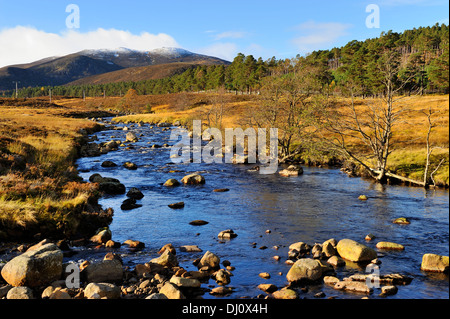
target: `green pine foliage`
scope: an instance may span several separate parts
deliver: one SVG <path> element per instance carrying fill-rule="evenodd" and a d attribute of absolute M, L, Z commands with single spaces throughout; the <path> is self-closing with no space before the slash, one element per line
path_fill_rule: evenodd
<path fill-rule="evenodd" d="M 401 62 L 399 76 L 409 81 L 403 88 L 403 94 L 409 94 L 419 87 L 421 93 L 449 93 L 449 25 L 437 24 L 431 27 L 423 27 L 398 33 L 390 31 L 381 33 L 380 37 L 363 41 L 352 41 L 343 47 L 329 50 L 315 51 L 304 57 L 310 65 L 320 69 L 318 77 L 322 90 L 329 93 L 334 90 L 344 92 L 351 90 L 352 94 L 362 96 L 382 94 L 382 79 L 377 71 L 385 50 L 394 50 L 399 54 Z M 294 59 L 278 60 L 274 57 L 266 61 L 239 53 L 229 66 L 222 65 L 200 66 L 188 69 L 184 73 L 161 79 L 136 82 L 125 82 L 96 85 L 61 86 L 51 87 L 53 96 L 83 97 L 83 93 L 88 97 L 113 96 L 122 96 L 130 89 L 136 90 L 139 95 L 151 95 L 184 92 L 198 92 L 215 90 L 222 88 L 236 93 L 247 94 L 258 93 L 265 78 L 270 76 L 275 67 L 288 63 Z M 48 96 L 50 86 L 19 89 L 19 97 L 31 97 Z M 3 96 L 14 96 L 14 91 L 3 92 Z"/>

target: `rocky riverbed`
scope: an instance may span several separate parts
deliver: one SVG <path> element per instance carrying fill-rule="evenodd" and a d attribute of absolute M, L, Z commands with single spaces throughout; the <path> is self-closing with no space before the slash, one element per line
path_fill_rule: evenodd
<path fill-rule="evenodd" d="M 15 299 L 45 298 L 56 299 L 129 299 L 262 298 L 286 299 L 309 298 L 376 298 L 415 297 L 407 292 L 433 283 L 437 291 L 448 292 L 448 258 L 441 255 L 449 253 L 440 248 L 449 234 L 437 229 L 433 239 L 418 250 L 416 244 L 423 236 L 417 226 L 425 222 L 435 222 L 411 212 L 403 212 L 406 216 L 394 216 L 410 222 L 402 225 L 394 223 L 397 219 L 384 217 L 379 226 L 359 216 L 379 207 L 369 207 L 371 202 L 384 199 L 374 190 L 368 189 L 364 201 L 353 190 L 351 196 L 342 198 L 352 206 L 348 214 L 337 215 L 331 207 L 326 218 L 319 212 L 324 207 L 317 202 L 311 206 L 306 204 L 319 198 L 311 194 L 307 202 L 286 192 L 287 187 L 308 198 L 307 190 L 296 190 L 298 181 L 310 188 L 314 179 L 324 178 L 309 168 L 289 167 L 268 179 L 251 172 L 242 179 L 243 172 L 252 171 L 253 167 L 237 165 L 240 175 L 234 175 L 221 166 L 188 168 L 169 164 L 167 126 L 138 124 L 110 126 L 83 149 L 84 158 L 80 163 L 80 172 L 87 182 L 98 183 L 105 195 L 103 204 L 115 208 L 114 220 L 109 228 L 99 230 L 95 236 L 81 240 L 46 240 L 34 243 L 3 246 L 1 256 L 0 298 Z M 244 183 L 255 185 L 252 179 L 264 186 L 274 182 L 283 192 L 285 205 L 279 202 L 273 207 L 260 203 L 278 192 L 274 189 L 259 190 L 261 198 L 256 198 Z M 290 216 L 290 210 L 302 204 L 315 212 L 311 215 Z M 143 155 L 151 153 L 151 161 L 143 160 Z M 335 219 L 333 225 L 323 218 Z M 343 204 L 334 203 L 339 211 Z M 333 191 L 330 184 L 324 191 Z M 233 213 L 240 207 L 242 214 Z"/>

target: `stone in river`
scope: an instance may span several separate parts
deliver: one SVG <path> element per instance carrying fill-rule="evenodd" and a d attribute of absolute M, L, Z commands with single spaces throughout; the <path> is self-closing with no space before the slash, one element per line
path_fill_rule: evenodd
<path fill-rule="evenodd" d="M 124 241 L 124 244 L 129 246 L 129 248 L 136 249 L 140 249 L 145 248 L 145 243 L 135 240 L 129 240 L 131 239 Z"/>
<path fill-rule="evenodd" d="M 185 246 L 180 246 L 180 251 L 183 252 L 202 252 L 202 250 L 196 245 L 183 245 Z"/>
<path fill-rule="evenodd" d="M 104 161 L 101 166 L 106 168 L 115 167 L 118 165 L 111 161 Z"/>
<path fill-rule="evenodd" d="M 178 202 L 180 203 L 169 204 L 168 206 L 173 209 L 179 209 L 184 208 L 185 204 L 184 202 Z"/>
<path fill-rule="evenodd" d="M 429 272 L 448 273 L 449 269 L 449 257 L 447 256 L 443 256 L 435 254 L 424 254 L 422 258 L 421 269 L 421 270 Z"/>
<path fill-rule="evenodd" d="M 302 174 L 303 174 L 303 170 L 301 166 L 291 165 L 289 167 L 279 172 L 280 175 L 285 177 L 298 176 Z"/>
<path fill-rule="evenodd" d="M 220 264 L 220 258 L 216 255 L 213 253 L 209 251 L 207 251 L 203 256 L 199 262 L 197 266 L 199 268 L 203 268 L 201 267 L 207 266 L 212 269 L 214 269 L 219 268 Z"/>
<path fill-rule="evenodd" d="M 308 258 L 303 258 L 305 259 L 300 259 L 296 261 L 289 271 L 286 276 L 289 282 L 310 281 L 315 281 L 321 278 L 323 270 L 321 263 L 316 260 Z"/>
<path fill-rule="evenodd" d="M 121 209 L 125 211 L 130 210 L 131 210 L 142 207 L 142 205 L 136 203 L 136 199 L 132 198 L 130 198 L 122 202 Z"/>
<path fill-rule="evenodd" d="M 183 178 L 181 181 L 183 184 L 197 185 L 198 184 L 205 184 L 205 179 L 202 175 L 196 174 L 192 174 L 184 177 Z"/>
<path fill-rule="evenodd" d="M 91 237 L 90 241 L 95 243 L 100 244 L 107 243 L 112 238 L 112 234 L 110 230 L 108 229 L 102 229 L 95 235 Z"/>
<path fill-rule="evenodd" d="M 365 195 L 361 195 L 357 198 L 362 201 L 367 201 L 368 199 L 369 198 Z"/>
<path fill-rule="evenodd" d="M 338 290 L 342 290 L 352 292 L 370 294 L 373 292 L 373 289 L 367 286 L 365 282 L 349 281 L 341 281 L 336 283 L 335 282 L 334 289 Z"/>
<path fill-rule="evenodd" d="M 144 196 L 142 192 L 137 188 L 133 187 L 128 191 L 127 196 L 128 197 L 138 200 L 142 199 Z"/>
<path fill-rule="evenodd" d="M 169 187 L 173 187 L 178 186 L 181 184 L 177 181 L 179 180 L 174 179 L 171 179 L 167 180 L 164 184 L 164 186 Z"/>
<path fill-rule="evenodd" d="M 359 262 L 370 261 L 377 258 L 377 253 L 372 249 L 362 244 L 357 242 L 350 239 L 343 239 L 338 242 L 336 247 L 337 251 L 341 257 L 347 260 L 355 262 Z"/>
<path fill-rule="evenodd" d="M 178 261 L 176 255 L 172 254 L 169 250 L 165 250 L 161 255 L 160 257 L 155 258 L 150 261 L 150 263 L 158 264 L 163 266 L 165 267 L 169 267 L 169 268 L 178 266 Z"/>
<path fill-rule="evenodd" d="M 288 288 L 283 288 L 283 289 L 276 291 L 272 294 L 272 297 L 276 299 L 287 299 L 285 300 L 292 299 L 298 299 L 298 295 L 296 291 Z"/>
<path fill-rule="evenodd" d="M 221 231 L 218 235 L 218 238 L 221 239 L 230 239 L 234 238 L 238 236 L 232 229 L 228 229 L 228 230 Z"/>
<path fill-rule="evenodd" d="M 403 225 L 409 225 L 410 223 L 410 222 L 407 218 L 403 217 L 402 217 L 395 219 L 393 222 L 393 223 Z"/>
<path fill-rule="evenodd" d="M 126 135 L 126 141 L 129 142 L 134 142 L 138 141 L 138 139 L 135 133 L 131 132 L 128 132 Z"/>
<path fill-rule="evenodd" d="M 376 244 L 376 248 L 383 250 L 403 250 L 405 249 L 404 246 L 396 243 L 388 242 L 379 242 Z"/>
<path fill-rule="evenodd" d="M 163 246 L 158 252 L 158 254 L 162 254 L 167 250 L 171 252 L 172 254 L 176 255 L 176 250 L 173 246 L 172 244 L 167 244 Z"/>
<path fill-rule="evenodd" d="M 391 295 L 395 295 L 398 291 L 398 288 L 396 286 L 392 285 L 388 286 L 385 286 L 381 287 L 381 292 L 379 296 L 383 297 Z"/>
<path fill-rule="evenodd" d="M 202 226 L 208 224 L 209 222 L 202 220 L 196 220 L 192 221 L 188 224 L 195 226 Z"/>
<path fill-rule="evenodd" d="M 132 170 L 137 170 L 138 166 L 134 163 L 130 162 L 126 162 L 122 165 L 127 169 Z"/>
<path fill-rule="evenodd" d="M 278 288 L 276 285 L 272 284 L 262 284 L 258 285 L 258 288 L 263 291 L 267 293 L 272 293 L 279 289 Z"/>
<path fill-rule="evenodd" d="M 221 287 L 217 287 L 211 290 L 210 293 L 212 295 L 224 295 L 229 294 L 233 292 L 231 288 L 220 286 Z"/>

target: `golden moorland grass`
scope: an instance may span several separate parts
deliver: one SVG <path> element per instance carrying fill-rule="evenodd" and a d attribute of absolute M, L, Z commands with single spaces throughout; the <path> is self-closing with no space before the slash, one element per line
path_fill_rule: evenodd
<path fill-rule="evenodd" d="M 74 162 L 77 156 L 77 144 L 81 136 L 80 129 L 93 130 L 98 125 L 91 121 L 65 117 L 66 112 L 79 112 L 80 108 L 72 109 L 63 109 L 49 105 L 45 108 L 21 107 L 16 106 L 15 100 L 0 106 L 0 235 L 5 236 L 13 234 L 21 234 L 30 230 L 69 233 L 75 231 L 79 222 L 75 216 L 82 213 L 89 201 L 99 193 L 92 185 L 82 183 L 74 166 Z M 2 232 L 2 228 L 11 232 Z"/>

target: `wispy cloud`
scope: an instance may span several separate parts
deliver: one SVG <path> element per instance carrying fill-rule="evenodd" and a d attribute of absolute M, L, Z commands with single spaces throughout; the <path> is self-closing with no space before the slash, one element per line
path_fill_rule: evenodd
<path fill-rule="evenodd" d="M 60 56 L 80 51 L 86 49 L 114 49 L 120 47 L 125 47 L 137 50 L 150 50 L 162 47 L 177 47 L 179 46 L 175 39 L 169 35 L 161 33 L 159 34 L 152 34 L 145 32 L 138 34 L 133 34 L 128 31 L 113 29 L 104 29 L 100 28 L 94 31 L 83 33 L 71 30 L 60 34 L 44 32 L 33 27 L 17 26 L 18 27 L 0 30 L 0 67 L 15 64 L 31 62 L 44 58 L 52 56 Z"/>
<path fill-rule="evenodd" d="M 398 6 L 433 6 L 448 5 L 448 0 L 379 0 L 374 2 L 374 4 L 377 4 L 383 6 L 393 6 L 391 7 Z"/>
<path fill-rule="evenodd" d="M 238 47 L 235 43 L 227 42 L 228 43 L 218 42 L 220 43 L 215 43 L 209 46 L 197 49 L 195 51 L 202 54 L 218 57 L 224 59 L 228 61 L 232 61 L 239 52 L 238 51 Z"/>
<path fill-rule="evenodd" d="M 352 26 L 351 24 L 337 23 L 332 22 L 328 23 L 318 23 L 313 21 L 309 21 L 300 25 L 294 29 L 301 34 L 291 41 L 301 53 L 308 53 L 313 51 L 330 47 L 340 38 L 349 34 L 348 31 Z"/>
<path fill-rule="evenodd" d="M 215 36 L 215 40 L 220 40 L 228 38 L 231 39 L 237 39 L 244 38 L 247 34 L 246 32 L 234 31 L 227 31 L 225 32 L 220 33 L 216 35 Z"/>

